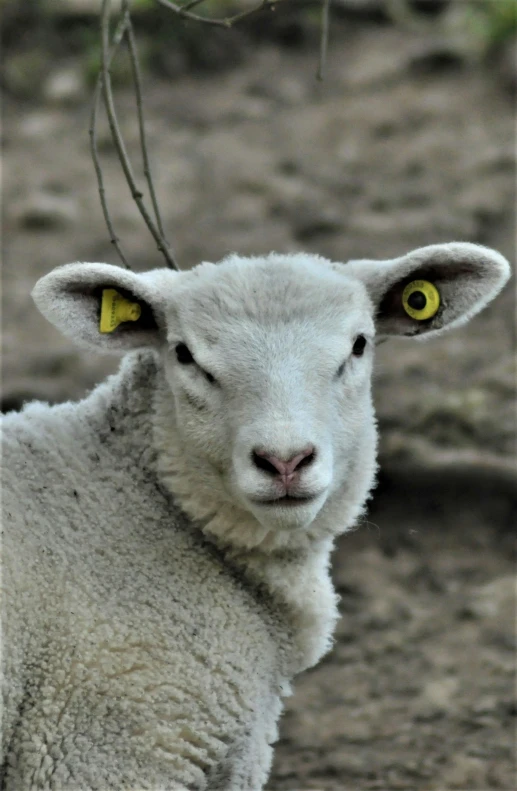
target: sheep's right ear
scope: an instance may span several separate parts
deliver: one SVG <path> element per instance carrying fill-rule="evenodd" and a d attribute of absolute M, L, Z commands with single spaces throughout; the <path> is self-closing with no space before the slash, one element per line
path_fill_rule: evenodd
<path fill-rule="evenodd" d="M 402 336 L 431 337 L 462 325 L 486 306 L 501 290 L 510 276 L 510 266 L 504 257 L 494 250 L 477 244 L 457 242 L 421 247 L 399 258 L 383 261 L 352 261 L 347 264 L 344 271 L 360 279 L 367 288 L 376 310 L 377 336 Z M 412 304 L 408 298 L 413 295 L 418 297 L 418 302 Z M 432 308 L 429 312 L 420 308 Z"/>
<path fill-rule="evenodd" d="M 139 274 L 111 265 L 99 263 L 76 263 L 59 267 L 40 279 L 33 290 L 32 296 L 40 312 L 65 335 L 84 347 L 110 353 L 123 353 L 131 349 L 161 346 L 166 337 L 164 292 L 180 274 L 169 270 L 156 270 Z M 113 306 L 117 313 L 109 331 L 101 332 L 100 321 L 104 299 L 104 315 L 110 307 L 109 299 L 113 296 L 113 291 L 120 295 L 121 301 Z M 123 313 L 118 312 L 120 304 L 127 309 L 133 320 L 119 320 Z"/>

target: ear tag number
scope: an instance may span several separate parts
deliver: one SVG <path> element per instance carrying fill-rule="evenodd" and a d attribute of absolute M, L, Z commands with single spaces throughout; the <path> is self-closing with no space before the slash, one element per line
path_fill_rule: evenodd
<path fill-rule="evenodd" d="M 424 280 L 416 280 L 409 283 L 405 288 L 402 295 L 402 302 L 404 310 L 409 316 L 418 321 L 422 321 L 432 318 L 438 311 L 440 304 L 440 295 L 438 290 L 431 282 Z"/>
<path fill-rule="evenodd" d="M 114 289 L 104 289 L 102 293 L 100 324 L 99 328 L 101 333 L 112 333 L 121 323 L 131 321 L 137 321 L 141 315 L 141 306 L 137 303 L 131 302 L 121 295 Z"/>

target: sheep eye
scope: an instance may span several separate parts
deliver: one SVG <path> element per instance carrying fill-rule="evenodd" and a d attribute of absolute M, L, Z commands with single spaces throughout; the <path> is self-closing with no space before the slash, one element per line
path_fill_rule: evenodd
<path fill-rule="evenodd" d="M 194 359 L 189 349 L 184 343 L 179 343 L 175 349 L 178 362 L 182 364 L 189 364 L 194 363 Z"/>
<path fill-rule="evenodd" d="M 352 354 L 357 357 L 362 356 L 366 345 L 366 340 L 364 336 L 360 335 L 356 338 L 352 350 Z"/>
<path fill-rule="evenodd" d="M 179 343 L 175 348 L 177 359 L 180 364 L 186 365 L 191 364 L 196 362 L 192 354 L 187 346 L 183 343 Z M 203 369 L 199 368 L 209 383 L 215 383 L 215 378 L 212 374 L 208 372 Z"/>

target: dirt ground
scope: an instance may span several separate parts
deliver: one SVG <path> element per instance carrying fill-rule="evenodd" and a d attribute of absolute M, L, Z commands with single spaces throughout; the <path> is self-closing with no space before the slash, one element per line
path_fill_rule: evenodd
<path fill-rule="evenodd" d="M 468 327 L 432 343 L 392 342 L 379 347 L 375 389 L 382 433 L 380 486 L 365 524 L 338 542 L 333 571 L 343 610 L 333 651 L 319 666 L 299 679 L 283 720 L 269 791 L 399 789 L 480 791 L 515 788 L 515 484 L 514 299 L 511 287 Z M 147 80 L 145 100 L 151 151 L 163 217 L 182 267 L 221 258 L 225 253 L 310 250 L 341 261 L 356 257 L 387 258 L 428 243 L 462 239 L 490 245 L 515 260 L 514 104 L 497 68 L 440 55 L 442 45 L 429 36 L 382 25 L 351 24 L 334 26 L 326 82 L 315 83 L 316 49 L 280 48 L 267 43 L 252 47 L 238 67 L 221 73 Z M 56 401 L 80 395 L 114 367 L 113 361 L 77 352 L 35 312 L 28 295 L 36 279 L 54 266 L 73 260 L 118 262 L 104 227 L 88 147 L 89 100 L 76 57 L 55 63 L 42 95 L 19 101 L 8 95 L 4 108 L 3 407 L 9 410 L 32 396 Z M 102 156 L 115 225 L 135 270 L 163 264 L 134 209 L 105 130 L 101 134 Z M 117 97 L 122 126 L 131 151 L 136 151 L 137 130 L 129 91 Z"/>

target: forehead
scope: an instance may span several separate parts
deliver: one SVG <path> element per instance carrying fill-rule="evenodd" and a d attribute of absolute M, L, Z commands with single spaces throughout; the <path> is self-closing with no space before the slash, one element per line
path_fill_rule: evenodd
<path fill-rule="evenodd" d="M 247 327 L 262 330 L 261 334 L 293 326 L 342 332 L 362 322 L 364 332 L 372 328 L 372 304 L 362 283 L 338 270 L 343 265 L 333 264 L 320 257 L 296 254 L 291 256 L 272 255 L 265 258 L 245 258 L 229 257 L 217 265 L 202 264 L 186 274 L 172 298 L 174 310 L 182 329 L 194 332 L 210 345 L 217 344 L 228 330 L 234 331 L 237 327 L 243 333 Z"/>

